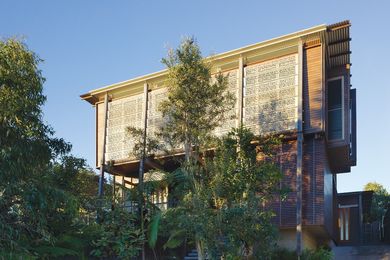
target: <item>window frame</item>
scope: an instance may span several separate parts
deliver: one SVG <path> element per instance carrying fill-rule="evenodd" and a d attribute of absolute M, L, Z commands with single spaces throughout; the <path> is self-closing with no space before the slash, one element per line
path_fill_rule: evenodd
<path fill-rule="evenodd" d="M 343 75 L 339 76 L 338 76 L 330 78 L 327 81 L 327 87 L 326 91 L 327 95 L 327 111 L 326 109 L 327 117 L 327 136 L 329 141 L 341 141 L 345 139 L 345 122 L 344 124 L 345 116 L 345 108 L 344 93 L 345 89 L 344 84 L 345 84 Z M 334 139 L 330 139 L 329 136 L 329 111 L 329 82 L 338 80 L 341 79 L 341 121 L 342 131 L 341 138 Z M 334 110 L 336 109 L 331 109 Z"/>

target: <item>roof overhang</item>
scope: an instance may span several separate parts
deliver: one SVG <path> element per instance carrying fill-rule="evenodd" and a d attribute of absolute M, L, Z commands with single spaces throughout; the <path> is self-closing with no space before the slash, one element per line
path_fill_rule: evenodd
<path fill-rule="evenodd" d="M 332 68 L 342 66 L 351 66 L 350 57 L 351 52 L 350 49 L 350 40 L 351 42 L 350 33 L 350 28 L 351 24 L 349 20 L 341 22 L 327 26 L 326 34 L 325 36 L 325 40 L 327 51 L 326 63 L 328 68 Z"/>
<path fill-rule="evenodd" d="M 350 66 L 350 42 L 349 29 L 351 25 L 348 20 L 330 25 L 320 25 L 307 29 L 299 31 L 261 42 L 236 49 L 205 58 L 217 64 L 231 62 L 241 56 L 258 55 L 262 53 L 272 52 L 273 46 L 277 51 L 282 47 L 287 48 L 292 47 L 301 39 L 308 41 L 312 38 L 319 38 L 325 43 L 327 51 L 326 62 L 328 68 L 340 66 Z M 108 92 L 119 92 L 123 89 L 134 88 L 134 92 L 138 91 L 144 83 L 148 83 L 151 81 L 163 81 L 167 73 L 166 69 L 160 71 L 138 77 L 128 80 L 92 90 L 85 94 L 81 95 L 81 99 L 85 100 L 93 105 L 102 100 L 104 94 Z"/>
<path fill-rule="evenodd" d="M 206 59 L 216 63 L 227 62 L 233 59 L 241 56 L 252 55 L 255 51 L 260 52 L 263 50 L 268 53 L 273 46 L 284 46 L 290 47 L 296 45 L 300 39 L 307 39 L 314 35 L 317 36 L 321 36 L 328 30 L 329 26 L 323 25 L 319 25 L 314 27 L 289 34 L 268 40 L 261 42 L 236 49 L 219 54 L 207 57 Z M 143 84 L 149 81 L 163 80 L 167 72 L 167 69 L 145 75 L 121 82 L 110 85 L 90 91 L 87 93 L 80 96 L 80 98 L 94 105 L 101 100 L 103 95 L 108 92 L 119 91 L 123 88 L 138 88 L 140 84 Z"/>

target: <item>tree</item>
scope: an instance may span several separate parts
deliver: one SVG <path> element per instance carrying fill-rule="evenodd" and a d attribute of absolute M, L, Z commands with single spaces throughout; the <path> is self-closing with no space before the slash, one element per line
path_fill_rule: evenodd
<path fill-rule="evenodd" d="M 227 259 L 243 258 L 252 252 L 255 257 L 264 259 L 269 257 L 276 237 L 276 231 L 270 220 L 275 214 L 266 206 L 274 196 L 280 192 L 279 184 L 283 176 L 275 160 L 275 156 L 280 146 L 280 138 L 273 136 L 262 138 L 256 137 L 246 128 L 233 129 L 233 130 L 221 140 L 216 150 L 215 157 L 208 163 L 207 172 L 210 177 L 207 193 L 211 200 L 209 206 L 214 211 L 210 220 L 207 232 L 207 248 L 214 257 L 221 253 Z M 268 160 L 257 160 L 260 151 Z"/>
<path fill-rule="evenodd" d="M 388 208 L 390 201 L 390 195 L 384 187 L 380 184 L 376 182 L 369 182 L 364 186 L 364 190 L 367 191 L 372 191 L 374 192 L 372 202 L 371 212 L 370 217 L 367 221 L 378 221 L 382 222 L 382 220 Z"/>
<path fill-rule="evenodd" d="M 225 257 L 242 257 L 252 249 L 258 241 L 263 241 L 256 247 L 262 249 L 262 256 L 266 256 L 274 239 L 274 230 L 270 222 L 272 212 L 264 207 L 274 193 L 278 191 L 278 186 L 281 176 L 279 169 L 272 161 L 258 162 L 256 146 L 251 143 L 257 139 L 250 131 L 243 128 L 237 129 L 221 140 L 213 136 L 213 130 L 227 119 L 228 111 L 233 109 L 234 95 L 227 90 L 227 79 L 222 74 L 211 77 L 211 62 L 202 58 L 199 48 L 193 38 L 186 38 L 176 50 L 171 50 L 163 62 L 168 68 L 168 99 L 161 104 L 160 108 L 167 121 L 160 133 L 173 147 L 184 146 L 185 159 L 177 170 L 166 174 L 165 182 L 170 186 L 170 201 L 174 201 L 175 207 L 167 210 L 162 217 L 161 233 L 169 234 L 164 248 L 174 248 L 185 242 L 195 241 L 198 250 L 199 258 L 203 260 L 206 248 L 211 258 L 221 254 Z M 278 144 L 278 138 L 270 137 L 259 140 L 264 153 L 271 159 L 271 147 Z"/>
<path fill-rule="evenodd" d="M 97 181 L 96 177 L 91 170 L 86 167 L 85 160 L 71 156 L 71 145 L 60 138 L 55 138 L 53 129 L 42 121 L 42 106 L 47 98 L 43 94 L 43 84 L 45 80 L 38 66 L 43 61 L 21 42 L 14 39 L 0 41 L 0 198 L 0 258 L 26 258 L 37 257 L 44 258 L 82 255 L 83 250 L 94 238 L 95 231 L 90 233 L 80 217 L 80 213 L 94 210 L 91 204 L 96 193 L 92 186 L 96 187 Z"/>
<path fill-rule="evenodd" d="M 85 222 L 85 216 L 93 216 L 97 209 L 96 200 L 98 178 L 91 169 L 86 166 L 85 160 L 70 155 L 71 145 L 60 138 L 55 138 L 53 129 L 42 121 L 42 106 L 47 98 L 43 94 L 43 84 L 45 80 L 42 76 L 39 65 L 42 60 L 21 42 L 14 39 L 0 41 L 0 207 L 0 259 L 42 259 L 66 257 L 70 256 L 84 258 L 89 255 L 93 241 L 100 247 L 105 238 L 110 239 L 118 232 L 118 240 L 114 245 L 114 253 L 128 259 L 138 251 L 126 249 L 143 238 L 128 220 L 132 220 L 131 216 L 123 217 L 126 213 L 119 211 L 108 213 L 105 221 L 101 227 L 89 220 Z M 108 202 L 113 200 L 108 191 Z M 103 255 L 107 248 L 100 248 Z M 110 205 L 105 209 L 105 213 L 110 209 Z M 93 253 L 99 255 L 99 250 Z"/>
<path fill-rule="evenodd" d="M 42 114 L 41 107 L 47 98 L 42 94 L 44 80 L 38 67 L 41 60 L 23 44 L 16 40 L 12 39 L 0 42 L 0 180 L 0 250 L 8 249 L 19 251 L 24 247 L 20 240 L 51 240 L 48 214 L 54 214 L 60 206 L 64 211 L 64 217 L 74 210 L 66 197 L 62 192 L 47 184 L 51 160 L 70 151 L 70 145 L 59 139 L 53 137 L 53 130 L 42 122 Z"/>
<path fill-rule="evenodd" d="M 190 193 L 197 193 L 199 189 L 196 179 L 200 178 L 201 170 L 197 164 L 202 148 L 204 149 L 208 139 L 212 136 L 212 131 L 226 119 L 227 111 L 233 109 L 234 101 L 234 96 L 227 91 L 227 78 L 220 74 L 218 74 L 213 81 L 211 73 L 211 62 L 203 59 L 200 49 L 194 38 L 185 38 L 180 45 L 178 49 L 169 51 L 168 56 L 161 61 L 167 66 L 168 70 L 167 84 L 168 88 L 168 96 L 167 100 L 162 102 L 160 107 L 163 117 L 167 118 L 166 124 L 161 130 L 161 135 L 172 144 L 175 146 L 184 145 L 185 158 L 185 162 L 182 166 L 182 170 L 192 179 Z M 201 241 L 196 234 L 197 245 L 199 253 L 202 257 Z"/>
<path fill-rule="evenodd" d="M 183 144 L 187 163 L 194 158 L 196 161 L 199 154 L 199 150 L 208 138 L 212 135 L 212 131 L 226 119 L 227 111 L 233 109 L 234 102 L 234 98 L 233 94 L 227 91 L 227 78 L 219 73 L 213 81 L 211 74 L 211 62 L 203 59 L 201 52 L 194 38 L 185 38 L 180 45 L 178 49 L 169 51 L 168 56 L 161 61 L 168 67 L 168 77 L 167 81 L 168 91 L 168 99 L 160 104 L 160 109 L 164 117 L 168 119 L 161 132 L 163 136 L 167 137 L 171 143 L 178 145 Z M 193 153 L 193 148 L 195 151 L 195 156 Z"/>
<path fill-rule="evenodd" d="M 203 165 L 198 167 L 199 176 L 195 180 L 187 175 L 181 168 L 174 173 L 174 181 L 177 185 L 174 192 L 183 193 L 176 207 L 168 210 L 163 221 L 163 231 L 171 234 L 166 247 L 175 247 L 187 240 L 196 239 L 205 248 L 212 259 L 222 256 L 226 259 L 240 259 L 252 253 L 255 257 L 263 259 L 269 257 L 275 240 L 276 231 L 271 222 L 273 212 L 267 208 L 267 204 L 280 190 L 279 185 L 282 175 L 274 160 L 274 156 L 280 144 L 280 139 L 276 137 L 259 138 L 254 136 L 248 129 L 241 128 L 233 130 L 226 136 L 217 141 L 213 155 L 203 159 Z M 262 152 L 268 159 L 262 161 L 257 159 L 258 152 Z M 195 189 L 187 188 L 193 186 L 197 187 Z"/>

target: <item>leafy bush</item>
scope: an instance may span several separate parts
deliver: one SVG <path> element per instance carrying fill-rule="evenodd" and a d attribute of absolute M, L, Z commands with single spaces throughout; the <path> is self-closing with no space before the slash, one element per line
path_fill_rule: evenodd
<path fill-rule="evenodd" d="M 333 257 L 333 255 L 331 251 L 330 250 L 323 247 L 321 247 L 315 250 L 309 250 L 307 249 L 303 251 L 302 258 L 304 260 L 331 260 Z"/>
<path fill-rule="evenodd" d="M 102 224 L 101 225 L 101 232 L 99 238 L 93 241 L 93 249 L 90 255 L 98 257 L 119 257 L 122 259 L 130 259 L 139 255 L 144 239 L 144 235 L 142 234 L 141 230 L 136 227 L 136 219 L 134 215 L 119 208 L 106 213 Z"/>
<path fill-rule="evenodd" d="M 302 254 L 301 259 L 304 260 L 331 260 L 333 257 L 332 253 L 329 249 L 322 247 L 319 248 L 315 250 L 305 249 Z M 280 260 L 296 260 L 297 258 L 295 251 L 291 251 L 283 248 L 279 248 L 273 252 L 271 259 Z"/>

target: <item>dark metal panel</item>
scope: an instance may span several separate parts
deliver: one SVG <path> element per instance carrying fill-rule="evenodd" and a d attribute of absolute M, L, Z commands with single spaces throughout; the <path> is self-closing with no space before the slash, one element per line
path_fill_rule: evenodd
<path fill-rule="evenodd" d="M 357 161 L 357 126 L 357 120 L 356 101 L 356 89 L 352 89 L 350 90 L 351 108 L 351 150 L 350 154 L 351 166 L 355 166 Z"/>

